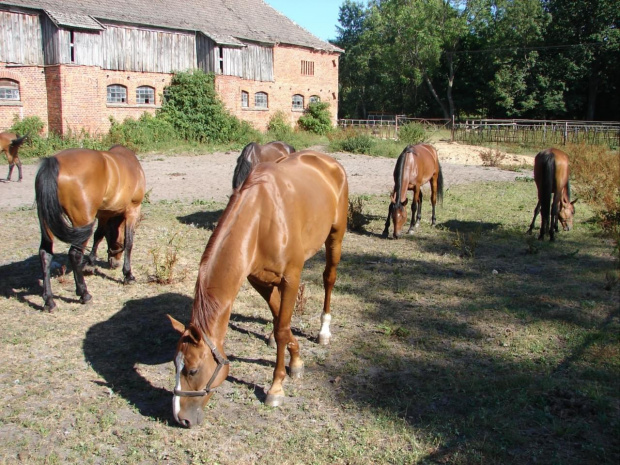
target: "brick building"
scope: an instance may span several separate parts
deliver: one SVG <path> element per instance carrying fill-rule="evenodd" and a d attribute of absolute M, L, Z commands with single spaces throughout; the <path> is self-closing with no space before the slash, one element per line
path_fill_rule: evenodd
<path fill-rule="evenodd" d="M 119 2 L 114 0 L 2 0 L 0 4 L 0 131 L 10 127 L 16 117 L 38 116 L 46 123 L 46 130 L 62 134 L 83 129 L 94 135 L 108 132 L 111 116 L 120 122 L 127 117 L 137 118 L 144 112 L 154 113 L 159 108 L 164 89 L 174 72 L 199 69 L 216 74 L 216 88 L 222 100 L 231 113 L 263 130 L 273 114 L 279 110 L 289 116 L 291 125 L 295 125 L 308 103 L 317 100 L 329 103 L 334 125 L 337 119 L 338 103 L 338 69 L 340 49 L 317 38 L 260 0 L 171 0 Z"/>

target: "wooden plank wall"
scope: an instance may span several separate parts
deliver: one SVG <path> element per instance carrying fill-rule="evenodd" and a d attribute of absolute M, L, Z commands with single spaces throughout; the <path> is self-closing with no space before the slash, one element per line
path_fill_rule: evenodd
<path fill-rule="evenodd" d="M 216 45 L 215 42 L 201 33 L 197 33 L 196 37 L 197 67 L 207 73 L 212 72 L 214 73 L 219 71 L 218 65 L 219 59 L 219 49 Z"/>
<path fill-rule="evenodd" d="M 4 11 L 0 10 L 0 62 L 33 65 L 43 65 L 42 40 L 41 25 L 38 15 L 26 14 Z"/>

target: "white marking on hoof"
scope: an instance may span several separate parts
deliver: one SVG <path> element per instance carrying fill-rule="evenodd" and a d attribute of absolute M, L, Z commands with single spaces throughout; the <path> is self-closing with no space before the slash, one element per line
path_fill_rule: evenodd
<path fill-rule="evenodd" d="M 322 313 L 321 318 L 321 328 L 319 334 L 318 340 L 319 344 L 323 345 L 327 345 L 330 341 L 331 335 L 330 329 L 331 315 L 326 313 Z"/>
<path fill-rule="evenodd" d="M 265 403 L 267 406 L 274 407 L 279 407 L 284 401 L 285 397 L 282 395 L 276 395 L 268 394 L 266 398 Z"/>

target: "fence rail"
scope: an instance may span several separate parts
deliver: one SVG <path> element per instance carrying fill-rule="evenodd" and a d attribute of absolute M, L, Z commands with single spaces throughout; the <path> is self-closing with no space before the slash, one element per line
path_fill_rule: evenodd
<path fill-rule="evenodd" d="M 427 130 L 435 130 L 445 128 L 451 129 L 451 140 L 475 144 L 483 142 L 506 143 L 523 143 L 535 145 L 563 145 L 570 143 L 604 144 L 613 147 L 620 147 L 620 122 L 571 121 L 565 120 L 536 120 L 514 119 L 509 120 L 491 119 L 475 119 L 460 121 L 453 121 L 441 118 L 411 118 L 395 114 L 392 119 L 385 118 L 379 119 L 341 119 L 338 124 L 342 128 L 355 128 L 369 133 L 376 137 L 387 139 L 397 139 L 399 128 L 408 123 L 414 122 L 424 125 Z"/>

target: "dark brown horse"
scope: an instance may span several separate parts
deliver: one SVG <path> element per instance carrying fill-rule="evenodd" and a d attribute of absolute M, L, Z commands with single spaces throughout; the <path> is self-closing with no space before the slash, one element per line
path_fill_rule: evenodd
<path fill-rule="evenodd" d="M 568 231 L 572 228 L 575 209 L 574 205 L 577 200 L 571 202 L 570 198 L 569 167 L 568 155 L 559 149 L 549 148 L 538 153 L 535 158 L 534 167 L 534 177 L 538 194 L 538 202 L 535 209 L 533 218 L 527 233 L 531 235 L 537 215 L 541 211 L 541 226 L 538 239 L 543 241 L 545 234 L 549 234 L 550 240 L 554 241 L 554 233 L 559 231 L 558 224 L 558 219 L 564 230 Z"/>
<path fill-rule="evenodd" d="M 234 171 L 232 184 L 234 189 L 238 188 L 247 177 L 252 169 L 261 162 L 275 161 L 280 158 L 287 156 L 295 152 L 295 148 L 281 141 L 275 141 L 262 145 L 252 142 L 245 146 L 237 160 L 237 163 Z"/>
<path fill-rule="evenodd" d="M 29 136 L 25 135 L 19 138 L 15 133 L 3 132 L 0 135 L 0 151 L 4 151 L 8 160 L 9 168 L 8 174 L 6 178 L 9 182 L 15 165 L 18 167 L 18 182 L 22 182 L 22 165 L 18 153 L 19 148 Z"/>
<path fill-rule="evenodd" d="M 106 152 L 86 149 L 67 149 L 42 161 L 35 179 L 35 192 L 42 239 L 39 252 L 43 273 L 43 297 L 46 309 L 50 311 L 56 306 L 51 289 L 50 268 L 53 255 L 53 237 L 71 245 L 68 255 L 73 269 L 77 294 L 83 304 L 91 300 L 83 275 L 84 249 L 90 237 L 96 218 L 98 224 L 91 253 L 87 260 L 93 265 L 98 245 L 105 235 L 108 241 L 108 256 L 111 265 L 118 264 L 122 253 L 125 252 L 123 271 L 125 284 L 136 280 L 131 271 L 131 254 L 135 226 L 139 218 L 146 185 L 144 173 L 134 152 L 118 144 Z"/>
<path fill-rule="evenodd" d="M 190 323 L 186 326 L 170 317 L 173 326 L 181 335 L 176 351 L 176 385 L 174 390 L 173 413 L 176 420 L 187 428 L 199 424 L 203 418 L 203 408 L 215 388 L 226 379 L 229 369 L 224 353 L 224 341 L 233 303 L 245 278 L 266 301 L 272 313 L 277 351 L 273 382 L 266 399 L 266 405 L 279 406 L 285 398 L 283 383 L 286 375 L 285 354 L 287 348 L 290 355 L 290 376 L 299 378 L 303 372 L 303 362 L 299 353 L 299 345 L 291 330 L 290 324 L 304 262 L 311 257 L 325 244 L 326 266 L 323 275 L 325 295 L 318 343 L 328 345 L 330 338 L 330 300 L 336 277 L 336 269 L 341 257 L 341 246 L 347 225 L 348 187 L 346 173 L 340 164 L 331 157 L 317 152 L 305 150 L 274 162 L 262 163 L 254 169 L 242 186 L 234 192 L 206 247 L 200 263 Z"/>
<path fill-rule="evenodd" d="M 441 200 L 443 196 L 443 176 L 437 153 L 433 146 L 425 144 L 419 144 L 414 146 L 410 145 L 406 147 L 398 158 L 394 172 L 394 187 L 391 197 L 388 214 L 382 236 L 387 238 L 389 234 L 390 219 L 392 219 L 394 226 L 393 238 L 398 238 L 407 218 L 406 206 L 407 202 L 407 190 L 413 190 L 413 199 L 411 207 L 412 217 L 407 234 L 411 234 L 414 228 L 419 226 L 421 215 L 423 195 L 422 190 L 423 185 L 430 181 L 431 191 L 432 217 L 432 227 L 436 224 L 435 206 L 438 198 Z"/>

